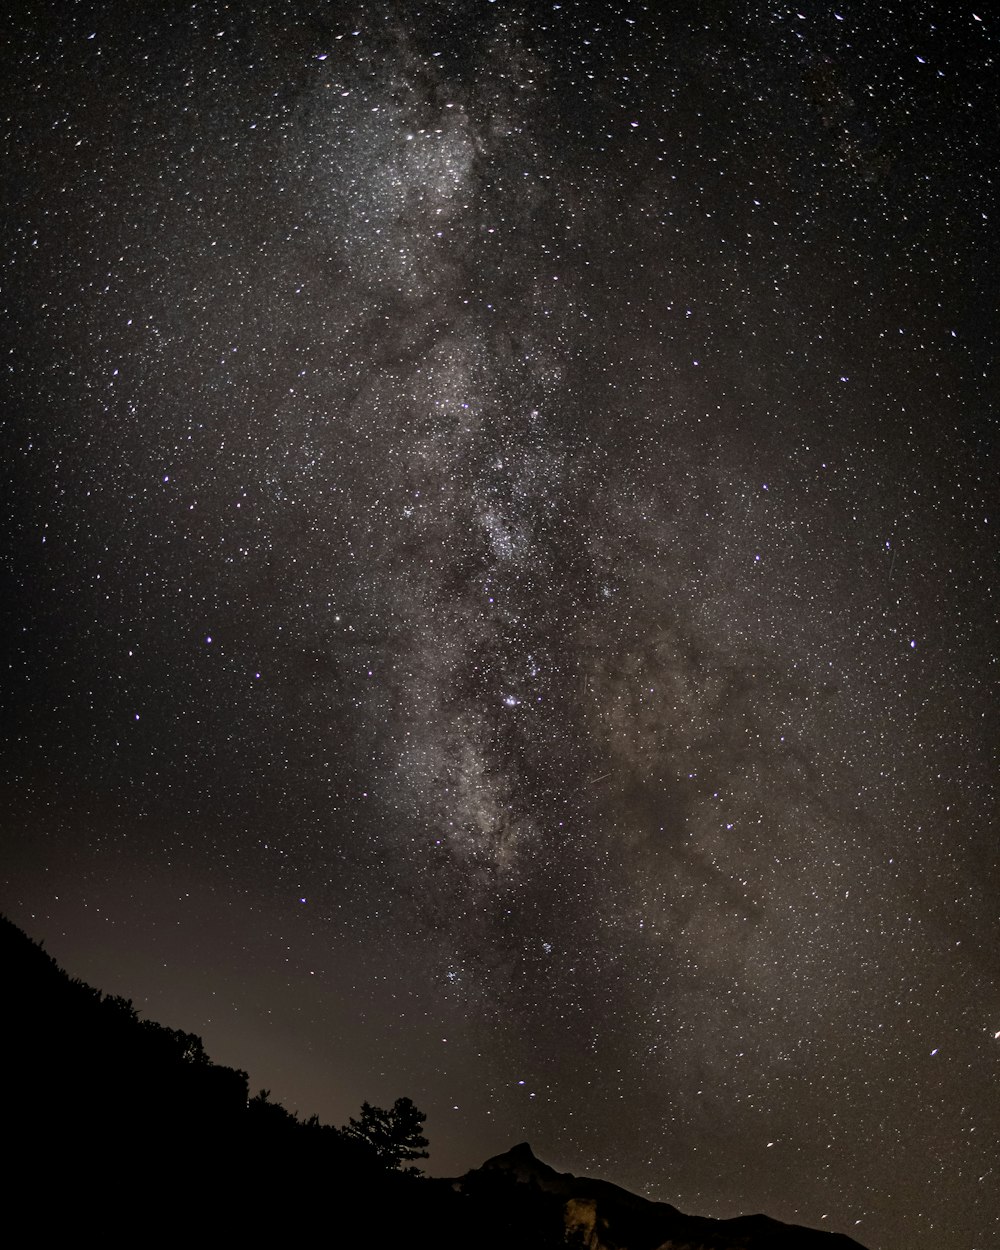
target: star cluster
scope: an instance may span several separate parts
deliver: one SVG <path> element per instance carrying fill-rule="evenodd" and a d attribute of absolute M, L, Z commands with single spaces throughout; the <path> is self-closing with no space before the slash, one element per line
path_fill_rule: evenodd
<path fill-rule="evenodd" d="M 78 975 L 131 997 L 293 1106 L 334 1120 L 405 1093 L 428 1111 L 433 1171 L 455 1173 L 527 1136 L 540 1156 L 707 1215 L 753 1211 L 850 1233 L 875 1250 L 984 1250 L 996 1232 L 997 1031 L 995 351 L 996 21 L 956 5 L 561 4 L 264 4 L 245 12 L 214 2 L 184 6 L 25 5 L 8 30 L 4 271 L 4 910 Z"/>

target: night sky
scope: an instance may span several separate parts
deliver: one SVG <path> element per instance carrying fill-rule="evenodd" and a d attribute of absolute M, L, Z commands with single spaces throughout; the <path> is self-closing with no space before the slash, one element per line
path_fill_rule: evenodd
<path fill-rule="evenodd" d="M 18 4 L 3 33 L 2 711 L 0 907 L 74 974 L 203 1039 L 209 1052 L 294 1109 L 342 1124 L 361 1104 L 409 1096 L 428 1114 L 432 1172 L 457 1174 L 524 1138 L 553 1166 L 595 1174 L 706 1216 L 755 1211 L 849 1233 L 875 1250 L 987 1250 L 998 1238 L 1000 951 L 997 827 L 997 160 L 1000 18 L 962 3 L 420 3 L 302 3 Z"/>

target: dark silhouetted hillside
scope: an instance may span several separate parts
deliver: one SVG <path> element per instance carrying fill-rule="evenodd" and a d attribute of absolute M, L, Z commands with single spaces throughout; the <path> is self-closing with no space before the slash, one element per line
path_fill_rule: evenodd
<path fill-rule="evenodd" d="M 5 1154 L 5 1227 L 12 1245 L 85 1237 L 106 1245 L 265 1241 L 281 1244 L 319 1235 L 332 1244 L 412 1250 L 551 1250 L 568 1246 L 596 1250 L 860 1250 L 850 1238 L 784 1225 L 760 1215 L 722 1221 L 686 1216 L 666 1204 L 649 1202 L 610 1183 L 555 1172 L 522 1145 L 455 1180 L 427 1178 L 394 1166 L 423 1155 L 422 1114 L 405 1098 L 388 1110 L 366 1105 L 345 1129 L 299 1118 L 261 1092 L 250 1099 L 246 1073 L 210 1062 L 199 1037 L 140 1018 L 130 1001 L 106 995 L 63 972 L 45 950 L 0 916 L 0 963 L 5 973 L 6 1000 L 0 1052 L 6 1083 L 2 1105 Z"/>

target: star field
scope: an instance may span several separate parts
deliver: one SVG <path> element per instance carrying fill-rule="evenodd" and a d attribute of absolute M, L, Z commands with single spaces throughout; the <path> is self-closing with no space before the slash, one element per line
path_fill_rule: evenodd
<path fill-rule="evenodd" d="M 960 5 L 426 4 L 19 5 L 7 33 L 3 271 L 3 866 L 0 907 L 76 975 L 133 999 L 150 1017 L 199 1033 L 216 1061 L 240 1066 L 288 1106 L 334 1121 L 405 1094 L 427 1111 L 433 1173 L 456 1174 L 526 1137 L 541 1158 L 710 1216 L 753 1211 L 850 1234 L 873 1250 L 985 1250 L 997 1237 L 998 860 L 996 848 L 996 19 Z"/>

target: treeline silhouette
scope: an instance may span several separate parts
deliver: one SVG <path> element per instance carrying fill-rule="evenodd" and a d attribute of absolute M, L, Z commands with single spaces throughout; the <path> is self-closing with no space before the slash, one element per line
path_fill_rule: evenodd
<path fill-rule="evenodd" d="M 413 1164 L 426 1156 L 422 1112 L 406 1097 L 386 1109 L 363 1103 L 359 1115 L 340 1128 L 291 1113 L 262 1090 L 250 1098 L 247 1073 L 211 1062 L 198 1036 L 141 1018 L 131 1003 L 69 977 L 44 950 L 8 920 L 0 916 L 0 964 L 5 978 L 0 1050 L 4 1086 L 0 1107 L 4 1136 L 4 1244 L 14 1246 L 95 1240 L 101 1246 L 293 1245 L 318 1238 L 332 1247 L 391 1247 L 395 1250 L 714 1250 L 864 1250 L 846 1236 L 783 1224 L 760 1214 L 721 1220 L 686 1215 L 666 1203 L 649 1201 L 610 1183 L 556 1172 L 522 1143 L 454 1181 L 423 1177 Z"/>
<path fill-rule="evenodd" d="M 0 917 L 0 966 L 5 972 L 7 1009 L 2 1026 L 3 1115 L 8 1229 L 31 1243 L 68 1235 L 96 1236 L 102 1244 L 160 1245 L 238 1240 L 288 1242 L 321 1234 L 330 1245 L 372 1246 L 546 1250 L 565 1245 L 562 1201 L 498 1175 L 472 1175 L 460 1186 L 419 1175 L 411 1162 L 424 1156 L 423 1114 L 406 1098 L 387 1110 L 366 1104 L 342 1129 L 292 1114 L 263 1091 L 250 1098 L 247 1073 L 211 1062 L 199 1036 L 141 1018 L 130 1001 L 100 991 L 67 975 L 43 949 L 5 917 Z"/>

